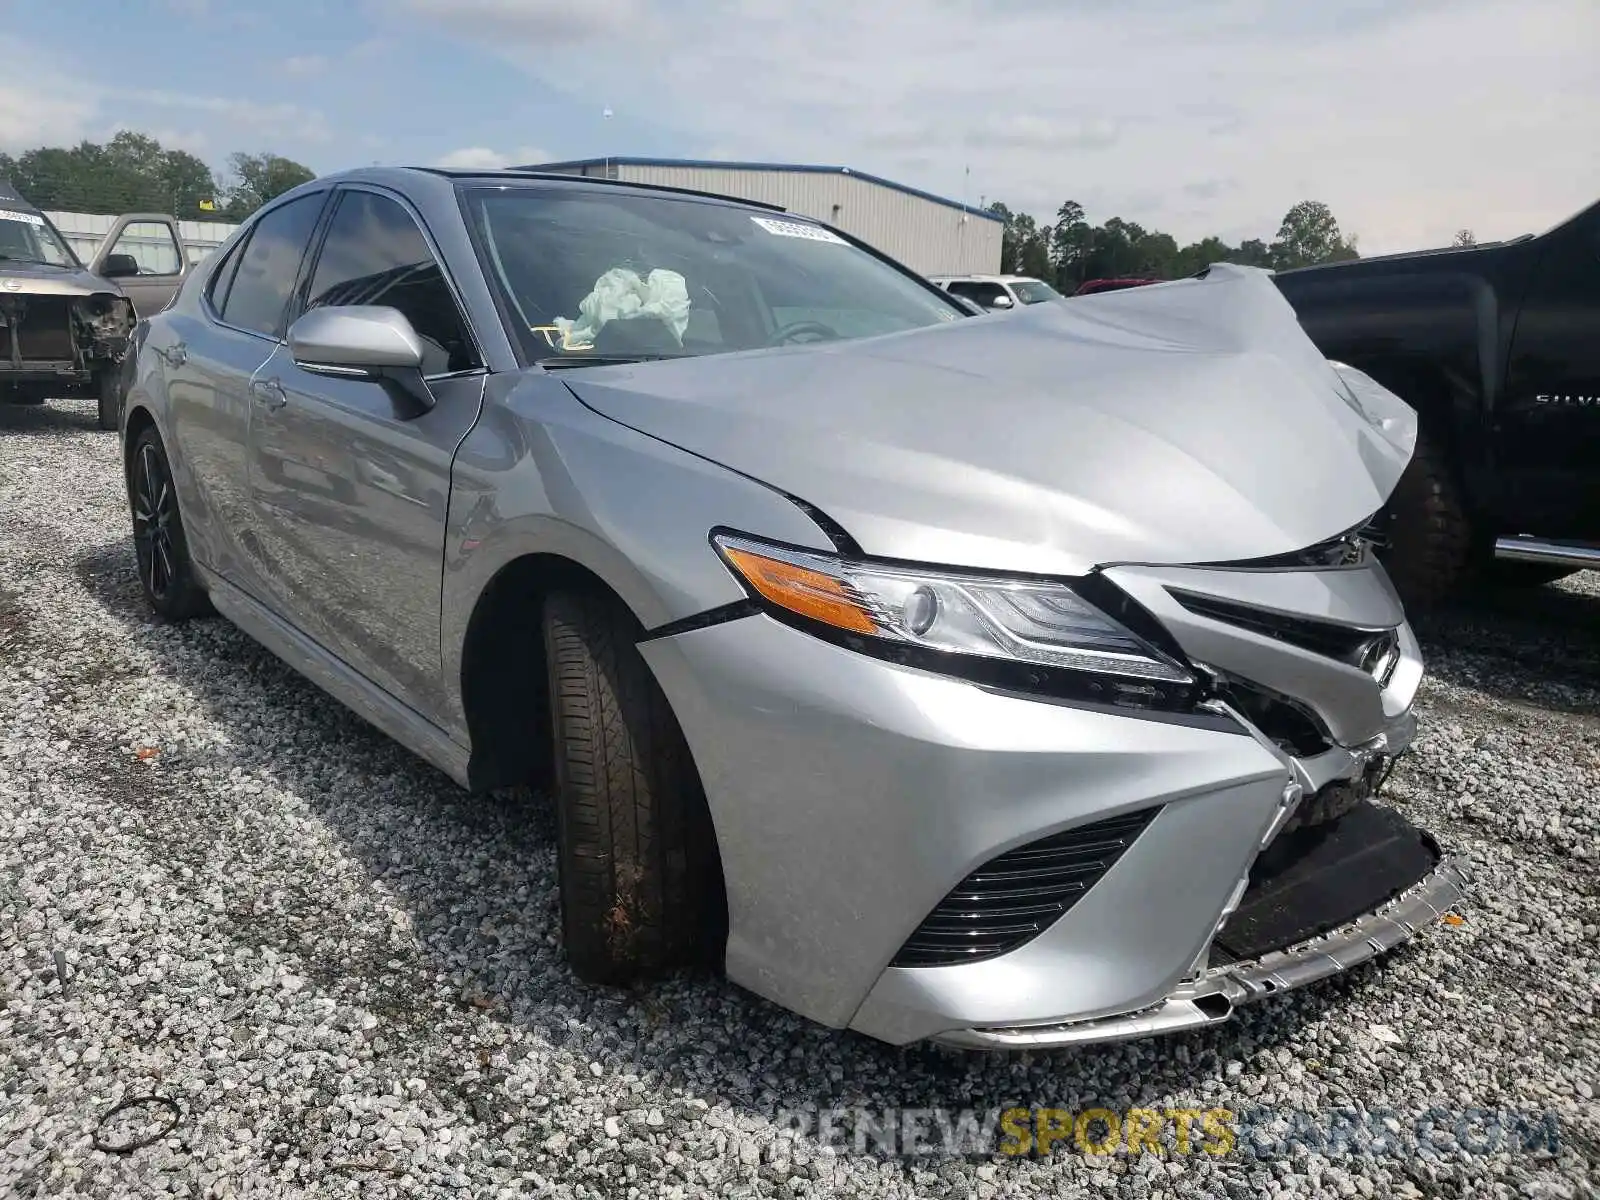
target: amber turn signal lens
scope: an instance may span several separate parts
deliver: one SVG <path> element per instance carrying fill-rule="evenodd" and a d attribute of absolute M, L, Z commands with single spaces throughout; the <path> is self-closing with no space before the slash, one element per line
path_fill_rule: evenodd
<path fill-rule="evenodd" d="M 780 607 L 837 628 L 863 634 L 875 634 L 879 629 L 868 613 L 840 582 L 825 574 L 739 549 L 724 547 L 724 553 L 729 562 L 762 597 Z"/>

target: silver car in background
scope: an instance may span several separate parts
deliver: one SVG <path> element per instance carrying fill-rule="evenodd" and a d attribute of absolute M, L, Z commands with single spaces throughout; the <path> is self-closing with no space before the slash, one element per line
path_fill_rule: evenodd
<path fill-rule="evenodd" d="M 1133 1036 L 1218 1022 L 1243 1002 L 1339 971 L 1395 944 L 1457 899 L 1462 875 L 1430 837 L 1373 798 L 1411 736 L 1422 661 L 1399 602 L 1364 533 L 1411 456 L 1415 414 L 1371 381 L 1321 359 L 1264 273 L 1222 266 L 1194 280 L 978 319 L 924 280 L 829 227 L 773 209 L 685 192 L 570 177 L 374 168 L 316 180 L 268 204 L 186 282 L 171 308 L 140 324 L 122 431 L 140 577 L 152 606 L 171 620 L 215 610 L 466 788 L 538 785 L 555 796 L 565 950 L 582 979 L 618 983 L 699 962 L 814 1020 L 897 1043 L 929 1038 L 964 1047 L 1044 1046 Z"/>

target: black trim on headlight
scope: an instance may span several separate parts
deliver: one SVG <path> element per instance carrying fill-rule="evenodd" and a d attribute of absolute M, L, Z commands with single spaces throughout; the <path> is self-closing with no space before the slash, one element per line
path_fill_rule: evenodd
<path fill-rule="evenodd" d="M 1199 684 L 1159 680 L 1139 680 L 1071 669 L 935 650 L 842 631 L 821 622 L 809 620 L 782 608 L 757 601 L 761 611 L 781 623 L 834 645 L 892 664 L 918 669 L 1006 692 L 1125 709 L 1180 713 L 1190 713 L 1205 695 Z"/>

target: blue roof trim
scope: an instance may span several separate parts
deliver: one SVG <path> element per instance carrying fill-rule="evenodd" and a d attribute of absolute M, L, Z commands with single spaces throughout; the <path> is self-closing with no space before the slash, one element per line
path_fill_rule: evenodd
<path fill-rule="evenodd" d="M 611 156 L 538 164 L 528 164 L 510 169 L 526 171 L 563 172 L 578 168 L 601 167 L 609 163 L 617 166 L 680 167 L 684 168 L 836 174 L 852 177 L 982 218 L 1004 224 L 1003 218 L 991 212 L 913 187 L 844 166 L 788 163 L 731 161 L 622 156 Z"/>

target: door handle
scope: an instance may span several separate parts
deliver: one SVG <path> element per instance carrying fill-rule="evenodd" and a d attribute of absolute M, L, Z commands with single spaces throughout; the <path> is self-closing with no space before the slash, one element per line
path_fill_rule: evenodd
<path fill-rule="evenodd" d="M 270 410 L 276 411 L 287 404 L 287 395 L 279 379 L 273 376 L 262 380 L 251 380 L 250 391 L 253 398 L 262 403 Z"/>
<path fill-rule="evenodd" d="M 180 341 L 159 352 L 163 358 L 173 367 L 181 367 L 187 360 L 186 344 Z"/>

